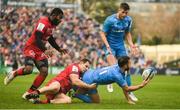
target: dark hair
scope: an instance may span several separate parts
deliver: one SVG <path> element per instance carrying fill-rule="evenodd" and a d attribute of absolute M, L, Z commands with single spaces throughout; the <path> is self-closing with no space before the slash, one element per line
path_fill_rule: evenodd
<path fill-rule="evenodd" d="M 83 58 L 85 59 L 81 59 L 80 62 L 84 63 L 89 62 L 91 65 L 91 61 L 89 59 Z"/>
<path fill-rule="evenodd" d="M 126 12 L 126 10 L 130 10 L 130 6 L 126 3 L 121 3 L 120 6 L 120 8 L 125 10 Z"/>
<path fill-rule="evenodd" d="M 130 59 L 131 58 L 127 56 L 123 56 L 119 58 L 118 59 L 118 63 L 119 67 L 123 67 L 124 65 L 128 64 L 128 62 Z"/>
<path fill-rule="evenodd" d="M 59 15 L 63 15 L 64 14 L 62 10 L 59 8 L 55 8 L 51 11 L 50 15 L 54 15 L 58 16 Z"/>

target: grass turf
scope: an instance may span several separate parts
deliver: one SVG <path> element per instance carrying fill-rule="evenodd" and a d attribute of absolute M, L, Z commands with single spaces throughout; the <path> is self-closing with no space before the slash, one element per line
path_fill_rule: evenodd
<path fill-rule="evenodd" d="M 3 81 L 3 80 L 5 76 L 6 75 L 0 74 L 0 109 L 176 109 L 180 108 L 180 76 L 155 76 L 153 80 L 145 87 L 141 89 L 134 92 L 136 96 L 137 96 L 139 100 L 136 104 L 137 105 L 131 105 L 127 104 L 127 103 L 121 89 L 115 84 L 113 84 L 114 88 L 114 92 L 112 93 L 108 93 L 106 89 L 106 86 L 99 86 L 98 88 L 101 99 L 101 103 L 99 104 L 88 104 L 84 103 L 77 99 L 73 99 L 73 103 L 71 104 L 55 104 L 57 105 L 49 104 L 42 104 L 36 105 L 22 99 L 21 97 L 24 92 L 29 88 L 33 81 L 35 77 L 35 74 L 26 76 L 22 76 L 18 77 L 7 86 L 4 86 Z M 133 84 L 134 85 L 139 84 L 142 80 L 141 76 L 132 76 Z M 45 82 L 42 84 L 46 84 L 46 82 L 51 78 L 55 76 L 53 75 L 49 75 Z"/>

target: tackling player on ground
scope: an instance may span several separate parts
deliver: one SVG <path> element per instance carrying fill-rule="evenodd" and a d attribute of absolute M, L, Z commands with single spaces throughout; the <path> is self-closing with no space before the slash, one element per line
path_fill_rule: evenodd
<path fill-rule="evenodd" d="M 25 45 L 23 53 L 25 57 L 25 63 L 23 67 L 19 68 L 18 69 L 11 72 L 5 77 L 4 82 L 5 85 L 9 84 L 14 78 L 18 76 L 31 74 L 33 72 L 33 68 L 34 64 L 38 69 L 40 73 L 37 76 L 34 81 L 32 85 L 27 92 L 23 94 L 22 98 L 26 99 L 26 95 L 37 89 L 43 82 L 48 74 L 48 61 L 47 57 L 52 56 L 52 50 L 48 50 L 45 46 L 46 42 L 48 41 L 52 47 L 56 49 L 59 53 L 64 54 L 66 54 L 68 50 L 60 48 L 56 42 L 52 34 L 53 29 L 60 23 L 62 18 L 63 18 L 63 11 L 59 8 L 54 8 L 48 17 L 40 17 L 40 18 L 35 26 L 35 27 L 30 38 L 27 41 Z"/>
<path fill-rule="evenodd" d="M 78 63 L 72 64 L 68 66 L 60 73 L 55 77 L 49 81 L 47 85 L 35 91 L 28 95 L 27 96 L 28 99 L 34 99 L 34 102 L 32 103 L 52 103 L 56 104 L 61 103 L 71 103 L 71 98 L 68 96 L 66 96 L 66 93 L 71 89 L 73 85 L 81 88 L 88 89 L 95 89 L 96 87 L 96 85 L 94 84 L 90 84 L 90 85 L 85 83 L 81 80 L 80 79 L 80 75 L 88 70 L 90 66 L 90 61 L 87 59 L 83 59 Z M 40 94 L 44 94 L 46 95 L 47 101 L 42 101 L 38 99 L 38 98 Z"/>

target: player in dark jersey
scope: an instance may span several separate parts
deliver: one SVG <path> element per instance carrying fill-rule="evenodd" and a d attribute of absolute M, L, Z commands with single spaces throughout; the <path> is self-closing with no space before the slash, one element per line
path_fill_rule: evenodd
<path fill-rule="evenodd" d="M 71 98 L 68 96 L 66 96 L 66 93 L 71 89 L 73 85 L 81 88 L 90 89 L 95 89 L 96 87 L 96 85 L 94 84 L 90 84 L 90 85 L 85 83 L 81 80 L 80 79 L 80 75 L 88 70 L 90 66 L 90 61 L 87 59 L 82 59 L 79 63 L 75 63 L 68 66 L 61 72 L 55 77 L 49 81 L 47 85 L 33 92 L 26 96 L 29 99 L 35 98 L 34 101 L 34 103 L 71 103 Z M 39 97 L 39 94 L 45 94 L 47 99 L 46 101 L 41 101 L 37 99 L 35 99 Z"/>
<path fill-rule="evenodd" d="M 48 17 L 40 17 L 40 18 L 35 26 L 35 27 L 30 38 L 27 41 L 25 45 L 23 53 L 25 57 L 25 62 L 24 66 L 19 68 L 16 70 L 12 71 L 5 77 L 4 82 L 5 85 L 9 84 L 15 77 L 23 75 L 27 75 L 32 73 L 34 64 L 38 69 L 40 73 L 37 76 L 34 81 L 32 85 L 27 92 L 23 94 L 22 98 L 26 99 L 26 95 L 37 89 L 43 82 L 48 74 L 48 62 L 47 57 L 52 56 L 52 50 L 48 50 L 45 46 L 46 42 L 48 41 L 52 47 L 56 49 L 59 53 L 64 54 L 68 53 L 67 52 L 67 49 L 63 49 L 59 47 L 54 38 L 52 34 L 52 30 L 60 23 L 62 18 L 63 18 L 63 11 L 59 8 L 54 8 Z"/>

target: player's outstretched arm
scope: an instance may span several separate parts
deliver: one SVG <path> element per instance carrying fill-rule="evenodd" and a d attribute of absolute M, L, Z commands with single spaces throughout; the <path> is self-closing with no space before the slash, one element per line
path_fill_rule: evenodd
<path fill-rule="evenodd" d="M 92 85 L 87 84 L 81 80 L 79 78 L 77 74 L 72 74 L 70 75 L 70 79 L 72 83 L 72 85 L 73 85 L 77 86 L 81 88 L 91 89 L 95 89 L 96 88 L 96 84 L 90 84 Z"/>
<path fill-rule="evenodd" d="M 147 85 L 147 84 L 150 80 L 149 78 L 148 80 L 144 80 L 141 84 L 133 86 L 128 86 L 126 85 L 122 87 L 123 91 L 128 103 L 131 104 L 135 104 L 135 101 L 130 98 L 128 93 L 132 91 L 138 90 L 138 89 L 142 88 Z"/>
<path fill-rule="evenodd" d="M 127 85 L 121 88 L 124 88 L 122 89 L 128 92 L 135 91 L 141 88 L 142 88 L 147 85 L 147 83 L 151 80 L 149 79 L 147 80 L 143 80 L 143 82 L 141 84 L 133 86 L 127 86 Z"/>

